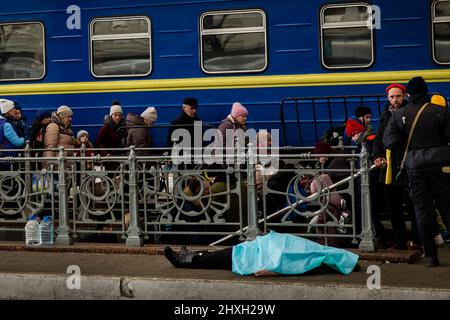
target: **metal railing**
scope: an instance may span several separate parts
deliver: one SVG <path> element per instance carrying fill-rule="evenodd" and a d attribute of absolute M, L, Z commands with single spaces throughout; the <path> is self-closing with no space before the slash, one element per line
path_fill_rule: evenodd
<path fill-rule="evenodd" d="M 375 251 L 371 221 L 370 184 L 369 178 L 370 163 L 368 154 L 364 147 L 360 154 L 349 153 L 322 155 L 313 154 L 305 148 L 278 148 L 269 156 L 280 160 L 280 168 L 267 175 L 261 173 L 258 151 L 250 144 L 243 155 L 235 154 L 232 162 L 225 165 L 174 165 L 175 156 L 164 154 L 156 156 L 136 156 L 137 149 L 133 147 L 121 150 L 122 156 L 86 156 L 87 151 L 102 151 L 98 149 L 88 150 L 84 147 L 76 150 L 59 148 L 57 157 L 35 157 L 35 151 L 28 147 L 23 150 L 13 150 L 21 155 L 0 158 L 3 169 L 0 173 L 0 231 L 23 231 L 27 217 L 31 214 L 51 215 L 55 224 L 56 244 L 69 245 L 76 241 L 89 241 L 93 235 L 106 234 L 125 242 L 127 246 L 142 246 L 144 241 L 194 243 L 200 240 L 214 245 L 236 236 L 241 240 L 252 239 L 269 229 L 273 229 L 313 238 L 323 239 L 326 245 L 332 238 L 346 238 L 353 242 L 360 241 L 359 247 L 365 251 Z M 329 205 L 333 196 L 346 197 L 351 220 L 341 223 Z M 342 159 L 349 164 L 348 169 L 325 170 L 320 166 L 319 159 L 324 157 L 331 159 Z M 348 176 L 343 180 L 332 185 L 325 185 L 321 174 Z M 313 181 L 318 185 L 316 192 L 310 192 Z M 319 223 L 312 221 L 316 217 L 321 217 L 324 221 Z M 337 228 L 345 229 L 346 233 L 336 233 Z M 277 179 L 282 188 L 273 186 Z M 73 156 L 72 151 L 76 151 L 81 156 Z"/>
<path fill-rule="evenodd" d="M 377 95 L 360 95 L 338 96 L 308 97 L 292 97 L 283 99 L 280 103 L 280 113 L 281 129 L 283 133 L 283 141 L 284 145 L 311 145 L 320 139 L 319 133 L 327 130 L 341 124 L 352 115 L 354 109 L 359 106 L 363 105 L 371 108 L 374 113 L 377 117 L 373 121 L 377 121 L 379 116 L 383 110 L 384 105 L 387 101 L 386 95 L 379 94 Z"/>

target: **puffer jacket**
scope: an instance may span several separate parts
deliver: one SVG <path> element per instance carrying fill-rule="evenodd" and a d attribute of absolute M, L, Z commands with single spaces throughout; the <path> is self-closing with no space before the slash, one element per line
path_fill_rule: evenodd
<path fill-rule="evenodd" d="M 221 133 L 223 138 L 223 145 L 226 146 L 226 131 L 230 129 L 234 131 L 241 129 L 245 132 L 248 128 L 246 126 L 241 124 L 234 118 L 230 115 L 228 115 L 222 122 L 219 126 L 218 129 Z"/>
<path fill-rule="evenodd" d="M 126 140 L 127 135 L 127 131 L 125 129 L 117 130 L 121 127 L 123 127 L 127 124 L 122 120 L 117 126 L 108 114 L 104 119 L 104 126 L 100 130 L 98 135 L 96 141 L 97 148 L 112 148 L 117 149 L 124 148 Z M 121 152 L 117 151 L 104 150 L 99 152 L 101 156 L 105 156 L 109 154 L 114 155 L 121 155 Z"/>
<path fill-rule="evenodd" d="M 75 148 L 75 139 L 72 132 L 71 128 L 66 128 L 62 123 L 60 119 L 54 111 L 51 118 L 51 123 L 47 126 L 45 131 L 44 140 L 45 148 L 48 149 L 61 147 L 70 148 Z M 58 155 L 58 152 L 50 150 L 46 150 L 43 155 L 45 157 L 54 157 Z M 66 156 L 70 156 L 73 155 L 73 152 L 66 152 Z"/>
<path fill-rule="evenodd" d="M 146 126 L 142 117 L 133 113 L 129 113 L 126 118 L 126 124 L 128 128 L 128 131 L 126 147 L 128 147 L 133 145 L 137 148 L 152 148 L 152 138 L 148 127 L 141 127 Z M 148 150 L 140 150 L 135 152 L 137 156 L 149 156 L 153 155 L 152 151 Z"/>
<path fill-rule="evenodd" d="M 0 149 L 18 149 L 24 146 L 25 140 L 22 136 L 21 138 L 16 127 L 7 119 L 1 116 L 0 117 Z M 0 152 L 0 156 L 17 156 L 17 153 L 13 152 Z"/>

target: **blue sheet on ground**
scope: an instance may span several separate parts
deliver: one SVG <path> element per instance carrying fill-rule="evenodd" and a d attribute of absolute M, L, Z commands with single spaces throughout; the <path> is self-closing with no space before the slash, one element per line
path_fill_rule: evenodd
<path fill-rule="evenodd" d="M 258 237 L 252 241 L 247 241 L 233 247 L 232 258 L 232 271 L 237 274 L 242 275 L 249 275 L 261 270 L 266 270 L 276 272 L 282 274 L 301 274 L 309 271 L 324 264 L 346 275 L 351 273 L 358 261 L 359 256 L 347 250 L 321 245 L 315 242 L 296 236 L 288 234 L 283 234 L 272 231 L 266 235 Z"/>

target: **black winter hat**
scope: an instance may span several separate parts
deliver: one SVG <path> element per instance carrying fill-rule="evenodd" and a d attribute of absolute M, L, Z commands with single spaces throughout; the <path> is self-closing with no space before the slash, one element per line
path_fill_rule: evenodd
<path fill-rule="evenodd" d="M 427 84 L 424 79 L 420 76 L 419 77 L 415 77 L 411 79 L 408 83 L 407 89 L 407 93 L 411 94 L 412 95 L 424 95 L 428 93 L 428 88 Z"/>
<path fill-rule="evenodd" d="M 364 106 L 360 106 L 355 109 L 355 116 L 358 118 L 366 116 L 364 115 L 372 114 L 372 110 L 368 107 Z"/>
<path fill-rule="evenodd" d="M 197 108 L 198 106 L 198 102 L 196 98 L 188 97 L 183 100 L 183 104 L 188 105 L 194 108 Z"/>

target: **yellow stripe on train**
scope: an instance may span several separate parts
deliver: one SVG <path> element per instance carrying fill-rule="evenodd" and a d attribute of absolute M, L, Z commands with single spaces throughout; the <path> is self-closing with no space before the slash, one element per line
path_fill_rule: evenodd
<path fill-rule="evenodd" d="M 395 82 L 401 82 L 405 83 L 411 78 L 419 75 L 423 77 L 429 82 L 450 82 L 450 69 L 433 70 L 388 71 L 380 72 L 332 73 L 316 74 L 290 75 L 248 76 L 213 77 L 197 78 L 167 79 L 132 80 L 50 83 L 36 83 L 28 84 L 0 85 L 0 96 L 60 94 L 115 92 L 160 91 L 191 90 L 226 89 L 251 88 L 290 87 L 317 86 L 362 85 L 377 84 L 385 84 Z"/>

